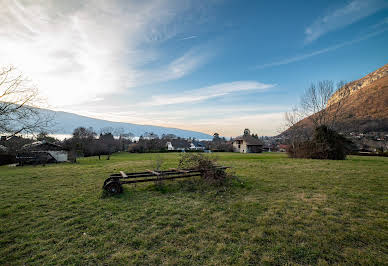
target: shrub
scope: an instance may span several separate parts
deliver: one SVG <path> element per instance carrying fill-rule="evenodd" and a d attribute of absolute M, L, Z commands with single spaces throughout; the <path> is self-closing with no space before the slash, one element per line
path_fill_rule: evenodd
<path fill-rule="evenodd" d="M 219 169 L 216 164 L 217 160 L 216 158 L 211 158 L 200 153 L 186 153 L 181 156 L 179 164 L 179 168 L 184 169 L 197 169 L 202 172 L 202 179 L 206 182 L 212 184 L 218 185 L 222 185 L 226 183 L 230 179 L 234 176 L 229 174 L 223 169 Z"/>
<path fill-rule="evenodd" d="M 346 155 L 350 152 L 352 142 L 347 139 L 333 130 L 325 126 L 320 126 L 315 129 L 314 134 L 312 140 L 298 142 L 293 145 L 289 147 L 287 151 L 290 157 L 295 158 L 325 159 L 340 160 L 346 159 Z"/>

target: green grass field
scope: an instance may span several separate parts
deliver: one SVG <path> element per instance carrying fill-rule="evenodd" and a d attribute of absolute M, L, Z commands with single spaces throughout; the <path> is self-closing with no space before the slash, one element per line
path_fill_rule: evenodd
<path fill-rule="evenodd" d="M 351 156 L 345 161 L 290 159 L 283 154 L 249 154 L 221 153 L 216 155 L 222 165 L 232 166 L 240 181 L 225 189 L 199 187 L 186 180 L 166 181 L 160 187 L 152 183 L 124 186 L 124 194 L 112 197 L 102 197 L 102 182 L 112 173 L 122 170 L 129 172 L 151 168 L 156 157 L 163 157 L 164 163 L 163 168 L 177 167 L 180 154 L 132 154 L 123 153 L 113 155 L 109 161 L 104 159 L 100 161 L 96 157 L 80 159 L 78 164 L 66 164 L 20 167 L 0 167 L 0 265 L 28 264 L 141 264 L 209 264 L 214 265 L 237 264 L 343 264 L 380 265 L 388 262 L 388 158 Z"/>

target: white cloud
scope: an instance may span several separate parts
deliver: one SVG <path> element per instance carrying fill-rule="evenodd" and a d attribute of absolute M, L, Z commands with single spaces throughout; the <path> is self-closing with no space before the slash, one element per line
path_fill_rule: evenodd
<path fill-rule="evenodd" d="M 359 38 L 341 43 L 336 45 L 332 46 L 322 49 L 309 53 L 296 56 L 288 58 L 278 61 L 270 63 L 259 65 L 254 68 L 261 69 L 262 69 L 275 66 L 285 65 L 296 62 L 304 60 L 309 58 L 315 56 L 322 54 L 339 49 L 343 47 L 351 45 L 371 38 L 375 36 L 379 35 L 387 31 L 388 29 L 388 28 L 387 28 L 367 34 Z"/>
<path fill-rule="evenodd" d="M 196 105 L 192 105 L 188 108 L 185 106 L 153 106 L 141 108 L 132 106 L 132 108 L 123 106 L 108 106 L 103 104 L 93 108 L 89 108 L 87 113 L 82 109 L 73 109 L 68 111 L 95 118 L 119 122 L 125 122 L 141 124 L 150 124 L 160 126 L 179 128 L 204 132 L 210 134 L 217 132 L 224 136 L 239 136 L 244 128 L 250 128 L 252 132 L 256 132 L 260 135 L 274 135 L 278 134 L 284 123 L 284 112 L 288 110 L 291 106 L 281 105 L 265 105 L 261 104 L 217 106 L 208 105 L 204 106 Z"/>
<path fill-rule="evenodd" d="M 305 42 L 309 43 L 332 31 L 334 31 L 343 28 L 356 22 L 375 13 L 388 7 L 388 2 L 384 0 L 351 0 L 348 4 L 329 13 L 320 18 L 316 19 L 313 24 L 306 28 L 305 33 Z"/>
<path fill-rule="evenodd" d="M 246 91 L 253 90 L 263 90 L 271 88 L 276 85 L 270 84 L 264 84 L 259 82 L 253 81 L 235 81 L 237 82 L 223 83 L 214 85 L 198 89 L 175 94 L 169 94 L 154 96 L 152 98 L 149 102 L 142 104 L 153 106 L 161 105 L 180 104 L 185 103 L 198 102 L 213 98 L 227 95 L 236 92 Z"/>
<path fill-rule="evenodd" d="M 147 1 L 120 2 L 116 1 L 60 1 L 56 2 L 36 1 L 21 2 L 16 0 L 2 0 L 0 11 L 0 65 L 14 65 L 32 80 L 40 89 L 51 105 L 62 106 L 98 99 L 112 93 L 119 93 L 138 86 L 180 78 L 195 70 L 208 59 L 206 52 L 196 49 L 192 49 L 168 62 L 158 62 L 159 67 L 143 68 L 145 64 L 159 60 L 161 55 L 157 48 L 157 44 L 173 37 L 183 29 L 176 20 L 179 15 L 190 10 L 190 5 L 181 2 Z"/>

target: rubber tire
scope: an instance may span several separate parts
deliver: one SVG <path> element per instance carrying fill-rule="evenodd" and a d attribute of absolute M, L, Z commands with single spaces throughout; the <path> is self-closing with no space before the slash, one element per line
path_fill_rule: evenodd
<path fill-rule="evenodd" d="M 105 190 L 111 194 L 118 194 L 122 193 L 123 189 L 120 183 L 116 181 L 108 181 L 104 187 Z"/>
<path fill-rule="evenodd" d="M 103 187 L 103 189 L 105 189 L 105 185 L 106 186 L 108 182 L 111 182 L 115 180 L 116 179 L 111 178 L 107 178 L 104 182 Z"/>

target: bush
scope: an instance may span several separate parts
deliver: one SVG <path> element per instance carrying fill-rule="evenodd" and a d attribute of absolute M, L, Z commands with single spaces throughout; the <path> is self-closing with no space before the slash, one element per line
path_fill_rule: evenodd
<path fill-rule="evenodd" d="M 211 158 L 200 153 L 190 153 L 182 155 L 179 164 L 179 168 L 184 169 L 196 169 L 202 172 L 201 176 L 204 181 L 211 184 L 218 185 L 224 185 L 227 181 L 233 177 L 233 175 L 226 173 L 225 169 L 221 169 L 217 168 L 217 163 L 216 165 L 217 159 L 215 158 Z"/>
<path fill-rule="evenodd" d="M 312 140 L 298 142 L 290 146 L 287 151 L 290 157 L 295 158 L 325 159 L 338 160 L 342 160 L 346 159 L 346 155 L 351 151 L 352 142 L 347 139 L 341 135 L 325 126 L 320 126 L 315 129 L 314 134 Z"/>

